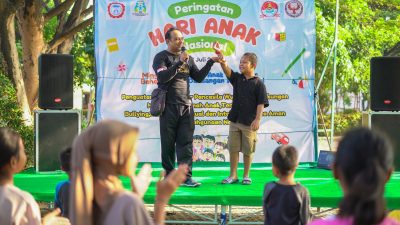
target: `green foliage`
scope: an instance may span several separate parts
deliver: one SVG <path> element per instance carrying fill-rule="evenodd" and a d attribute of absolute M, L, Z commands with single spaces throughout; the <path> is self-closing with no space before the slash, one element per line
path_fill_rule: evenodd
<path fill-rule="evenodd" d="M 0 127 L 8 127 L 13 129 L 19 133 L 24 141 L 25 149 L 28 159 L 27 163 L 27 167 L 32 167 L 34 163 L 34 134 L 32 126 L 25 126 L 23 122 L 22 116 L 22 112 L 17 102 L 15 90 L 12 84 L 8 78 L 0 72 L 0 87 L 2 87 L 2 94 L 0 97 Z"/>
<path fill-rule="evenodd" d="M 337 81 L 336 92 L 344 95 L 351 94 L 357 95 L 361 93 L 365 93 L 365 97 L 369 98 L 369 78 L 370 74 L 369 64 L 372 57 L 385 55 L 383 53 L 400 41 L 400 0 L 340 0 L 338 47 L 337 48 Z M 316 0 L 316 15 L 317 19 L 316 28 L 317 33 L 316 60 L 316 79 L 318 82 L 334 39 L 334 27 L 336 0 Z M 325 74 L 324 80 L 319 91 L 319 97 L 321 106 L 323 111 L 326 112 L 330 109 L 332 78 L 332 58 Z"/>
<path fill-rule="evenodd" d="M 353 110 L 346 110 L 346 111 L 335 114 L 334 123 L 335 125 L 334 130 L 334 134 L 337 135 L 341 135 L 348 129 L 361 126 L 361 122 L 362 116 L 361 112 Z M 326 126 L 329 130 L 330 126 L 330 115 L 325 115 L 324 118 Z M 319 123 L 322 123 L 322 120 L 320 120 Z"/>
<path fill-rule="evenodd" d="M 72 55 L 74 55 L 74 84 L 82 87 L 82 84 L 86 84 L 90 86 L 94 85 L 95 74 L 94 69 L 95 71 L 94 56 L 94 26 L 93 24 L 88 27 L 82 31 L 77 34 L 71 52 Z"/>

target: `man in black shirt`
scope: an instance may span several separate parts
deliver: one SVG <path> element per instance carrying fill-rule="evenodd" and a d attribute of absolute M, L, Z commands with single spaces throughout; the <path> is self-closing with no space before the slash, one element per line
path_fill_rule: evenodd
<path fill-rule="evenodd" d="M 232 107 L 228 115 L 228 118 L 230 122 L 228 142 L 230 157 L 230 176 L 222 180 L 222 184 L 230 184 L 239 182 L 237 171 L 239 156 L 239 152 L 242 152 L 244 156 L 244 172 L 242 184 L 247 185 L 251 184 L 252 180 L 249 176 L 252 160 L 254 155 L 257 138 L 257 131 L 259 128 L 262 115 L 263 109 L 269 105 L 267 97 L 266 88 L 262 80 L 255 74 L 255 70 L 257 63 L 257 56 L 253 53 L 245 53 L 241 58 L 239 68 L 241 73 L 235 72 L 227 65 L 226 61 L 221 53 L 217 51 L 223 71 L 233 87 L 233 96 Z"/>
<path fill-rule="evenodd" d="M 218 61 L 218 57 L 214 57 L 208 60 L 205 66 L 200 71 L 195 63 L 193 58 L 184 50 L 184 39 L 181 32 L 177 28 L 173 27 L 165 33 L 165 38 L 168 48 L 156 54 L 152 66 L 157 75 L 158 83 L 159 87 L 167 90 L 166 104 L 165 109 L 160 118 L 161 153 L 162 165 L 165 170 L 167 176 L 174 168 L 176 153 L 178 164 L 188 164 L 189 170 L 184 186 L 196 187 L 201 184 L 192 179 L 192 159 L 193 151 L 192 147 L 193 137 L 195 127 L 194 122 L 194 114 L 189 87 L 189 77 L 198 82 L 202 82 L 208 74 L 214 62 Z"/>

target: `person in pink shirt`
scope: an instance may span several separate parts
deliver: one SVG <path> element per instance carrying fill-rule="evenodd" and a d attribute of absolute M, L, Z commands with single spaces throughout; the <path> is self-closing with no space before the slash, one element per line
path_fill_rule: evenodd
<path fill-rule="evenodd" d="M 322 219 L 311 222 L 310 225 L 398 225 L 400 224 L 388 218 L 386 214 L 384 194 L 385 183 L 389 180 L 393 170 L 393 153 L 390 145 L 384 137 L 366 128 L 358 128 L 348 131 L 339 143 L 333 167 L 333 173 L 335 178 L 339 180 L 344 196 L 339 206 L 339 211 L 337 216 L 326 219 Z"/>

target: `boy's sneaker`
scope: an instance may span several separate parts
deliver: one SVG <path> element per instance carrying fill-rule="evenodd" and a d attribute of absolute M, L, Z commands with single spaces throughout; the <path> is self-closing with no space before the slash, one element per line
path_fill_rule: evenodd
<path fill-rule="evenodd" d="M 202 184 L 196 181 L 191 178 L 187 178 L 185 182 L 182 184 L 181 184 L 182 186 L 191 187 L 197 187 L 201 185 Z"/>

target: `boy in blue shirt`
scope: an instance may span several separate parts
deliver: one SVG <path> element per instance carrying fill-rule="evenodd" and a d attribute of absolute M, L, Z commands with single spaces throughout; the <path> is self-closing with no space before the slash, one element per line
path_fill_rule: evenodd
<path fill-rule="evenodd" d="M 63 152 L 61 152 L 59 156 L 61 165 L 61 170 L 62 170 L 67 173 L 68 177 L 68 180 L 59 182 L 56 186 L 55 199 L 55 208 L 60 208 L 61 210 L 61 216 L 66 217 L 68 218 L 69 214 L 69 200 L 70 178 L 70 169 L 71 151 L 71 147 L 66 148 Z"/>

